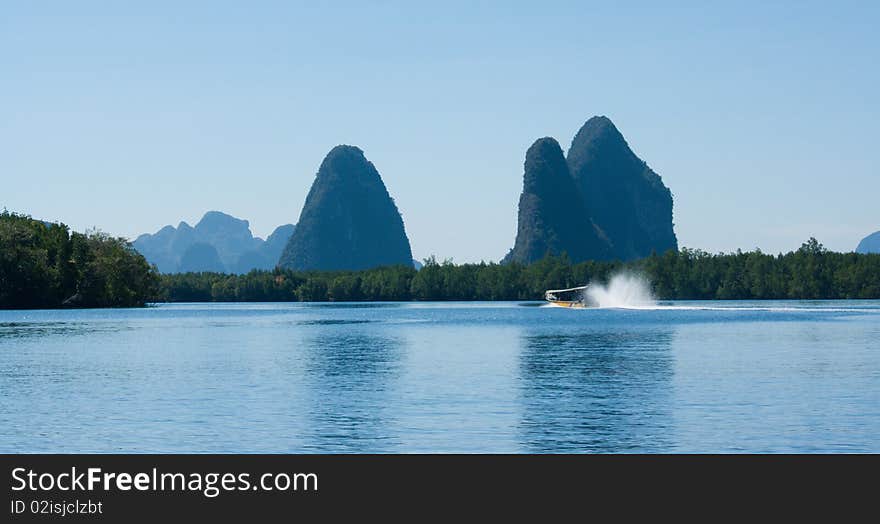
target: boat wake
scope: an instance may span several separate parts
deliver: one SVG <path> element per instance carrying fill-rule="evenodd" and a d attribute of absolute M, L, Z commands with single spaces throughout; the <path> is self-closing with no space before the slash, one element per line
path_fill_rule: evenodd
<path fill-rule="evenodd" d="M 854 313 L 875 314 L 880 312 L 876 306 L 854 307 L 842 307 L 831 304 L 816 303 L 812 304 L 746 303 L 719 304 L 713 301 L 711 305 L 703 305 L 698 303 L 672 304 L 659 302 L 652 293 L 650 282 L 643 274 L 627 271 L 613 275 L 606 284 L 592 282 L 584 291 L 583 302 L 588 309 L 617 309 L 659 311 L 707 311 L 730 312 L 806 312 L 829 313 Z"/>
<path fill-rule="evenodd" d="M 654 310 L 661 311 L 709 311 L 732 312 L 806 312 L 829 313 L 863 313 L 867 314 L 876 313 L 880 313 L 880 309 L 865 307 L 836 307 L 805 305 L 791 306 L 773 305 L 725 306 L 712 305 L 714 306 L 688 305 L 664 304 L 657 304 L 653 306 L 641 307 L 633 307 L 628 309 Z"/>
<path fill-rule="evenodd" d="M 589 307 L 627 309 L 652 309 L 658 307 L 656 300 L 652 294 L 649 281 L 642 275 L 630 272 L 624 272 L 613 275 L 607 284 L 594 283 L 589 285 L 584 292 L 584 304 Z"/>

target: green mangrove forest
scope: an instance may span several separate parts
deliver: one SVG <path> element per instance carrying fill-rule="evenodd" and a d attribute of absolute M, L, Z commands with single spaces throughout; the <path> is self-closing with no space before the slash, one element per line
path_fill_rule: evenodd
<path fill-rule="evenodd" d="M 15 309 L 74 307 L 135 307 L 144 305 L 158 297 L 160 277 L 156 270 L 124 238 L 115 238 L 99 232 L 83 233 L 71 232 L 67 226 L 35 220 L 27 216 L 3 211 L 0 215 L 0 309 Z"/>
<path fill-rule="evenodd" d="M 241 275 L 208 272 L 160 274 L 126 240 L 101 233 L 76 233 L 62 224 L 52 224 L 4 211 L 0 216 L 0 308 L 113 307 L 135 307 L 154 302 L 270 302 L 279 301 L 540 300 L 546 289 L 572 287 L 594 282 L 605 282 L 617 272 L 628 271 L 645 275 L 660 300 L 685 299 L 880 299 L 880 255 L 830 252 L 813 238 L 790 253 L 772 255 L 757 251 L 716 254 L 684 248 L 626 263 L 589 261 L 573 264 L 566 255 L 546 257 L 527 266 L 516 262 L 459 264 L 428 258 L 420 270 L 401 265 L 354 271 L 296 271 L 288 269 L 257 270 Z"/>
<path fill-rule="evenodd" d="M 546 289 L 573 287 L 596 281 L 604 282 L 620 271 L 639 272 L 651 282 L 655 296 L 662 300 L 685 299 L 880 299 L 880 255 L 829 252 L 812 238 L 798 250 L 786 254 L 772 255 L 758 251 L 715 254 L 685 248 L 627 263 L 590 261 L 572 264 L 566 256 L 549 256 L 529 265 L 488 263 L 458 264 L 427 259 L 421 271 L 405 266 L 384 267 L 360 271 L 298 272 L 289 270 L 255 271 L 242 275 L 210 273 L 190 273 L 161 275 L 159 300 L 172 302 L 189 301 L 395 301 L 422 300 L 539 300 Z"/>

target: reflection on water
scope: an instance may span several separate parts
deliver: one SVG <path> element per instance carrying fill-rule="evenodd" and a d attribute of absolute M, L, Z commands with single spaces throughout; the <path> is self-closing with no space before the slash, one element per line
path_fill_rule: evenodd
<path fill-rule="evenodd" d="M 389 376 L 399 373 L 401 353 L 399 337 L 364 333 L 349 333 L 341 334 L 332 330 L 319 332 L 306 338 L 304 342 L 307 356 L 307 371 L 324 387 L 335 388 L 345 391 L 355 386 L 363 386 L 367 389 L 381 388 Z"/>
<path fill-rule="evenodd" d="M 361 302 L 357 303 L 345 302 L 317 302 L 313 303 L 301 303 L 296 305 L 299 307 L 314 309 L 326 308 L 339 309 L 383 309 L 404 307 L 407 303 L 395 302 Z"/>
<path fill-rule="evenodd" d="M 309 420 L 304 451 L 332 450 L 339 452 L 349 452 L 367 449 L 378 452 L 392 450 L 393 441 L 388 436 L 388 408 L 395 400 L 389 396 L 394 378 L 399 376 L 402 351 L 400 338 L 389 335 L 359 332 L 340 333 L 332 329 L 318 331 L 304 340 L 305 370 L 303 378 L 307 385 L 310 399 L 307 409 Z"/>
<path fill-rule="evenodd" d="M 820 303 L 678 303 L 650 310 L 574 310 L 503 303 L 321 304 L 182 304 L 143 309 L 35 311 L 0 311 L 0 452 L 577 452 L 880 451 L 880 302 L 841 301 Z"/>
<path fill-rule="evenodd" d="M 366 323 L 373 322 L 372 320 L 344 319 L 318 319 L 314 320 L 307 320 L 294 322 L 298 325 L 316 325 L 320 326 L 325 325 L 329 326 L 332 325 L 358 324 L 362 324 Z"/>
<path fill-rule="evenodd" d="M 91 326 L 73 322 L 1 322 L 0 327 L 0 339 L 15 339 L 50 336 L 64 336 L 87 335 L 101 333 L 111 333 L 127 329 L 123 326 L 117 326 L 112 324 L 96 325 Z"/>
<path fill-rule="evenodd" d="M 566 334 L 531 332 L 523 337 L 524 346 L 520 360 L 523 412 L 521 427 L 524 445 L 530 452 L 647 452 L 668 449 L 672 421 L 669 403 L 673 370 L 670 346 L 672 336 L 671 329 L 655 329 L 616 331 L 589 331 Z"/>

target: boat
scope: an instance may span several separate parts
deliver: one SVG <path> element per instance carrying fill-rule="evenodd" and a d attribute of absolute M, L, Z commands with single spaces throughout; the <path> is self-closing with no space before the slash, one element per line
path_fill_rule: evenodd
<path fill-rule="evenodd" d="M 549 290 L 545 291 L 545 300 L 551 303 L 562 307 L 575 308 L 581 308 L 586 307 L 584 296 L 584 292 L 588 286 L 582 286 L 573 288 L 554 290 Z"/>

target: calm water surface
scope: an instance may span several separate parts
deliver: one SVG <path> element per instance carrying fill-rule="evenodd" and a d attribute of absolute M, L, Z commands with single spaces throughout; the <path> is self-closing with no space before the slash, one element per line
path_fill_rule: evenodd
<path fill-rule="evenodd" d="M 832 302 L 676 302 L 639 310 L 606 309 L 574 310 L 515 303 L 260 304 L 185 304 L 126 310 L 0 311 L 0 452 L 880 452 L 880 302 L 836 301 Z"/>

